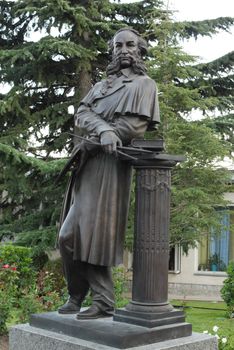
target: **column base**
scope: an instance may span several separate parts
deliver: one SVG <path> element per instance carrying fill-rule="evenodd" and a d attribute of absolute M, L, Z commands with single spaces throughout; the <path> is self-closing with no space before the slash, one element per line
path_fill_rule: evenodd
<path fill-rule="evenodd" d="M 172 311 L 174 310 L 174 307 L 168 302 L 170 301 L 158 303 L 150 303 L 134 301 L 133 300 L 128 304 L 127 304 L 125 308 L 129 311 L 137 312 L 156 313 L 160 313 Z"/>
<path fill-rule="evenodd" d="M 177 323 L 185 323 L 185 316 L 183 311 L 178 311 L 174 309 L 170 311 L 153 312 L 145 311 L 136 311 L 133 309 L 124 308 L 122 309 L 116 309 L 113 319 L 115 321 L 127 323 L 145 327 L 150 328 L 161 326 L 172 325 L 172 323 L 175 327 Z M 186 323 L 187 327 L 186 336 L 191 334 L 191 325 Z"/>

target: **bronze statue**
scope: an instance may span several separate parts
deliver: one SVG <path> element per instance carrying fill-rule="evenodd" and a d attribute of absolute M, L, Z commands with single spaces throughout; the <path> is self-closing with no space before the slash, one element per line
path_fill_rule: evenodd
<path fill-rule="evenodd" d="M 107 68 L 107 79 L 103 80 L 95 85 L 81 102 L 75 117 L 75 123 L 87 136 L 87 142 L 82 142 L 75 151 L 79 160 L 78 168 L 73 172 L 66 195 L 62 219 L 63 223 L 59 235 L 59 244 L 64 266 L 64 271 L 70 297 L 65 305 L 59 308 L 59 313 L 78 313 L 77 319 L 90 319 L 113 315 L 114 309 L 114 297 L 111 267 L 122 262 L 124 239 L 128 210 L 131 179 L 131 165 L 117 157 L 116 152 L 119 146 L 130 144 L 132 138 L 143 138 L 145 131 L 159 123 L 159 112 L 156 87 L 155 82 L 146 75 L 146 70 L 142 58 L 147 52 L 147 44 L 134 29 L 123 28 L 116 33 L 110 43 L 113 56 L 112 61 Z M 93 305 L 85 311 L 79 312 L 83 301 L 89 290 L 91 290 Z"/>

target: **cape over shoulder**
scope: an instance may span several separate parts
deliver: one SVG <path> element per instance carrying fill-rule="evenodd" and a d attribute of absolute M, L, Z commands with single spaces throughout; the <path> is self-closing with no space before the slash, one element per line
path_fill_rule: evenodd
<path fill-rule="evenodd" d="M 154 127 L 155 124 L 160 122 L 159 109 L 158 104 L 157 89 L 155 81 L 146 75 L 141 75 L 131 74 L 128 76 L 122 76 L 121 80 L 117 79 L 116 84 L 109 88 L 107 92 L 103 95 L 101 91 L 106 82 L 106 80 L 97 83 L 93 87 L 81 102 L 80 105 L 90 106 L 94 112 L 105 117 L 106 120 L 110 118 L 109 114 L 114 115 L 136 115 L 146 117 L 150 122 L 150 128 Z M 97 106 L 93 106 L 94 101 L 100 101 Z"/>
<path fill-rule="evenodd" d="M 88 94 L 84 97 L 80 103 L 80 105 L 82 105 L 91 106 L 94 101 L 100 99 L 106 98 L 107 96 L 112 95 L 117 91 L 121 89 L 126 85 L 124 81 L 117 81 L 116 84 L 112 84 L 114 85 L 107 88 L 106 87 L 106 80 L 102 80 L 101 82 L 95 84 L 91 89 Z"/>
<path fill-rule="evenodd" d="M 127 84 L 121 99 L 116 109 L 115 113 L 124 115 L 131 114 L 137 115 L 145 117 L 150 120 L 151 125 L 160 122 L 159 108 L 158 104 L 157 89 L 155 81 L 146 75 L 139 75 L 133 79 Z"/>

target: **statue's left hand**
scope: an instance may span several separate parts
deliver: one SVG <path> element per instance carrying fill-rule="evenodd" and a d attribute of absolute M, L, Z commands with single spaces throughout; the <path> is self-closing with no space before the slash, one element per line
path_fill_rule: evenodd
<path fill-rule="evenodd" d="M 120 138 L 112 131 L 104 131 L 100 136 L 100 141 L 103 148 L 105 152 L 110 153 L 108 154 L 115 153 L 117 150 L 117 146 L 122 146 L 122 142 Z"/>

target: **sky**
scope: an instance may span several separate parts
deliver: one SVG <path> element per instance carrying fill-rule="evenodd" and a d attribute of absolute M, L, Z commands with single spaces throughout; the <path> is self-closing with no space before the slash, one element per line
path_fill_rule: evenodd
<path fill-rule="evenodd" d="M 216 18 L 221 17 L 228 17 L 226 16 L 234 17 L 234 0 L 198 0 L 194 1 L 190 0 L 168 0 L 170 8 L 176 10 L 174 16 L 176 20 L 200 20 Z M 196 41 L 193 39 L 184 43 L 184 48 L 186 52 L 196 55 L 200 57 L 201 61 L 205 62 L 213 60 L 229 52 L 234 50 L 234 26 L 232 26 L 231 33 L 223 32 L 223 31 L 215 35 L 211 37 L 213 38 L 208 37 L 200 38 Z"/>
<path fill-rule="evenodd" d="M 228 17 L 226 16 L 234 17 L 234 0 L 186 0 L 167 0 L 171 9 L 177 10 L 174 14 L 174 18 L 179 21 L 188 20 L 201 20 L 222 17 Z M 184 50 L 188 53 L 194 55 L 199 56 L 199 61 L 204 62 L 209 62 L 225 54 L 234 50 L 234 26 L 232 26 L 231 33 L 221 32 L 211 37 L 200 38 L 196 41 L 193 39 L 183 43 Z M 218 166 L 222 166 L 234 171 L 234 165 L 232 160 L 225 157 L 224 161 L 218 163 Z"/>
<path fill-rule="evenodd" d="M 193 21 L 223 17 L 228 17 L 226 16 L 234 17 L 234 0 L 164 0 L 166 6 L 167 4 L 170 10 L 174 10 L 174 16 L 175 20 L 182 21 L 186 20 Z M 230 34 L 223 31 L 216 35 L 212 36 L 212 38 L 208 37 L 203 38 L 199 37 L 196 41 L 193 39 L 187 40 L 182 43 L 184 50 L 188 53 L 199 57 L 199 61 L 204 62 L 211 61 L 229 52 L 234 50 L 234 26 L 233 26 Z M 121 0 L 124 3 L 133 2 L 137 0 Z"/>

